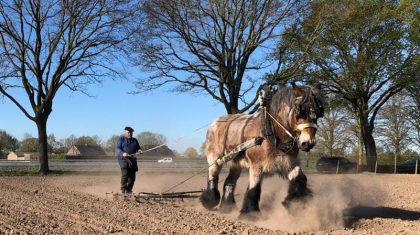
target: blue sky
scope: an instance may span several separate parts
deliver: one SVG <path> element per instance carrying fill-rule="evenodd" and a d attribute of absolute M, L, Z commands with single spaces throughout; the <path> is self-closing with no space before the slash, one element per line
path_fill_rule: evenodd
<path fill-rule="evenodd" d="M 58 141 L 73 134 L 78 137 L 98 135 L 104 142 L 113 135 L 122 133 L 125 126 L 132 126 L 135 130 L 134 136 L 144 131 L 149 131 L 161 134 L 168 139 L 168 147 L 182 153 L 188 147 L 200 148 L 205 139 L 206 127 L 196 131 L 199 128 L 205 126 L 226 112 L 222 104 L 205 95 L 178 94 L 167 91 L 167 87 L 150 93 L 133 95 L 126 92 L 134 90 L 134 85 L 127 81 L 114 81 L 110 79 L 100 86 L 91 85 L 88 92 L 95 97 L 89 97 L 81 93 L 73 93 L 63 86 L 55 98 L 52 111 L 47 126 L 48 135 L 53 133 Z M 0 128 L 20 140 L 28 133 L 37 138 L 37 131 L 35 123 L 31 121 L 13 104 L 6 98 L 0 101 Z"/>

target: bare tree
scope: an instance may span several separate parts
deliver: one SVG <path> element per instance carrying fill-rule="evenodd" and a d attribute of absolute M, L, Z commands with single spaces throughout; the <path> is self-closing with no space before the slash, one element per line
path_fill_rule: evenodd
<path fill-rule="evenodd" d="M 395 163 L 398 162 L 402 152 L 406 151 L 411 141 L 409 133 L 410 129 L 409 122 L 409 118 L 408 100 L 405 95 L 399 94 L 390 99 L 386 105 L 380 110 L 376 130 L 376 134 L 379 138 L 383 145 L 385 149 L 393 153 L 394 153 L 394 157 Z"/>
<path fill-rule="evenodd" d="M 329 107 L 326 111 L 323 118 L 320 121 L 319 125 L 319 129 L 317 133 L 317 141 L 318 149 L 320 148 L 324 154 L 325 153 L 331 156 L 339 154 L 344 154 L 346 150 L 351 144 L 350 135 L 347 130 L 350 124 L 349 121 L 349 116 L 342 107 L 337 107 L 333 108 Z"/>
<path fill-rule="evenodd" d="M 116 135 L 112 135 L 106 142 L 104 147 L 107 152 L 115 152 L 116 145 L 120 136 Z"/>
<path fill-rule="evenodd" d="M 274 65 L 264 56 L 273 52 L 270 48 L 275 49 L 275 45 L 279 40 L 284 29 L 298 18 L 307 1 L 291 0 L 286 1 L 274 0 L 241 0 L 233 1 L 229 0 L 213 1 L 193 0 L 189 1 L 177 0 L 146 0 L 143 6 L 142 11 L 146 21 L 138 31 L 138 38 L 133 42 L 134 48 L 139 54 L 137 62 L 150 75 L 146 78 L 139 80 L 137 85 L 140 90 L 151 90 L 170 83 L 175 85 L 173 90 L 179 92 L 194 92 L 205 93 L 224 105 L 227 113 L 239 113 L 248 110 L 257 101 L 257 91 L 265 81 L 256 77 L 255 73 Z M 278 76 L 273 76 L 268 82 L 279 80 Z"/>
<path fill-rule="evenodd" d="M 66 87 L 73 91 L 80 91 L 87 93 L 86 87 L 93 83 L 99 83 L 104 78 L 110 75 L 117 75 L 113 62 L 120 49 L 116 47 L 127 38 L 123 24 L 129 15 L 130 6 L 129 1 L 103 0 L 19 0 L 8 1 L 0 0 L 0 53 L 2 60 L 0 71 L 0 92 L 17 106 L 24 114 L 37 125 L 39 142 L 40 164 L 40 173 L 45 174 L 49 173 L 47 142 L 47 121 L 53 109 L 53 101 L 61 87 Z"/>
<path fill-rule="evenodd" d="M 196 149 L 192 147 L 189 147 L 185 150 L 184 155 L 185 157 L 194 158 L 199 157 L 199 155 Z"/>
<path fill-rule="evenodd" d="M 355 121 L 351 123 L 347 130 L 353 140 L 357 140 L 352 142 L 353 148 L 357 151 L 358 161 L 358 165 L 363 165 L 364 163 L 363 159 L 365 159 L 365 155 L 363 138 L 360 130 L 361 130 L 360 126 L 358 125 L 357 121 Z"/>
<path fill-rule="evenodd" d="M 87 145 L 96 146 L 100 146 L 102 141 L 101 140 L 99 136 L 95 135 L 93 136 L 83 136 L 76 138 L 74 144 L 77 145 Z"/>
<path fill-rule="evenodd" d="M 77 138 L 74 134 L 72 134 L 67 138 L 61 139 L 59 142 L 61 143 L 63 147 L 68 149 L 72 147 L 74 145 Z"/>
<path fill-rule="evenodd" d="M 142 132 L 137 135 L 137 138 L 141 146 L 154 147 L 160 145 L 165 144 L 167 141 L 166 137 L 161 134 L 160 134 L 147 131 L 146 132 Z"/>

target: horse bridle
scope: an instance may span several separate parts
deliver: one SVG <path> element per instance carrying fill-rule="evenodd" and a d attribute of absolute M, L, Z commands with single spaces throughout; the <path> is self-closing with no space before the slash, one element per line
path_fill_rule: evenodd
<path fill-rule="evenodd" d="M 310 128 L 314 128 L 315 130 L 319 127 L 314 123 L 312 122 L 308 122 L 306 123 L 298 124 L 294 129 L 295 133 L 297 131 L 301 132 L 305 129 Z M 294 106 L 290 108 L 289 113 L 289 122 L 290 122 L 292 111 L 298 112 L 300 112 L 295 110 L 297 110 L 295 106 L 302 101 L 302 96 L 300 96 L 295 98 Z M 312 107 L 311 109 L 310 107 L 310 112 L 309 116 L 313 121 L 317 117 L 315 112 Z"/>
<path fill-rule="evenodd" d="M 272 116 L 267 107 L 263 106 L 263 110 L 264 114 L 269 116 L 278 126 L 282 128 L 285 132 L 293 141 L 288 144 L 282 144 L 282 147 L 280 147 L 284 152 L 288 152 L 293 151 L 294 145 L 296 144 L 298 136 L 294 136 L 288 129 Z M 309 128 L 313 128 L 317 129 L 318 127 L 315 123 L 311 122 L 299 124 L 294 128 L 294 132 L 298 131 L 301 132 L 305 129 Z M 313 109 L 311 109 L 310 112 L 310 117 L 312 120 L 316 119 L 316 115 Z M 289 123 L 290 123 L 290 119 L 294 108 L 292 107 L 289 111 L 289 116 L 288 114 L 289 119 Z M 274 145 L 278 146 L 279 142 Z"/>
<path fill-rule="evenodd" d="M 304 129 L 311 128 L 317 129 L 318 128 L 317 124 L 316 124 L 312 122 L 310 122 L 306 123 L 298 124 L 294 129 L 294 131 L 297 131 L 302 132 Z M 293 139 L 297 138 L 285 127 L 279 122 L 265 109 L 264 108 L 264 112 L 278 125 Z M 292 109 L 293 110 L 292 108 L 290 112 L 291 113 Z M 290 115 L 289 113 L 289 117 Z"/>
<path fill-rule="evenodd" d="M 314 123 L 305 123 L 297 125 L 295 129 L 293 130 L 296 131 L 302 132 L 304 129 L 311 128 L 317 129 L 319 127 Z"/>
<path fill-rule="evenodd" d="M 298 124 L 294 129 L 294 131 L 298 131 L 301 132 L 305 129 L 310 128 L 314 128 L 316 131 L 318 127 L 317 124 L 316 124 L 312 122 L 308 122 L 306 123 Z M 310 112 L 310 116 L 311 120 L 312 120 L 316 119 L 316 115 L 314 110 L 311 107 Z M 294 109 L 292 108 L 290 112 Z M 290 113 L 289 116 L 290 118 Z"/>
<path fill-rule="evenodd" d="M 294 135 L 283 125 L 272 116 L 269 110 L 270 108 L 267 104 L 266 99 L 263 95 L 261 91 L 260 90 L 259 95 L 260 106 L 263 107 L 264 116 L 268 116 L 280 127 L 284 130 L 287 135 L 293 139 L 294 143 L 298 137 Z M 301 132 L 306 129 L 309 128 L 313 128 L 317 131 L 318 127 L 314 122 L 307 122 L 305 123 L 299 124 L 292 130 L 295 132 Z M 295 106 L 299 104 L 301 101 L 303 97 L 299 96 L 295 98 L 294 104 L 295 105 L 290 108 L 288 116 L 289 120 L 289 123 L 291 123 L 291 117 L 294 110 L 296 113 L 296 108 Z M 312 121 L 316 120 L 317 116 L 313 108 L 310 108 L 310 111 L 309 116 Z"/>

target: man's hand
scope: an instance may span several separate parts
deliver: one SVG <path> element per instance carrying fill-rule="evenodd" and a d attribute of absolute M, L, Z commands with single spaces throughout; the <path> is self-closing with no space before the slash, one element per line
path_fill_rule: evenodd
<path fill-rule="evenodd" d="M 141 149 L 137 151 L 138 154 L 142 154 L 143 152 Z"/>
<path fill-rule="evenodd" d="M 130 155 L 128 153 L 124 152 L 123 153 L 123 157 L 128 157 Z"/>

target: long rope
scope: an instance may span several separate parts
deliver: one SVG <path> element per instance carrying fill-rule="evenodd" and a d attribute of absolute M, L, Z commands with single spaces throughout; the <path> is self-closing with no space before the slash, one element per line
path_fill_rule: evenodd
<path fill-rule="evenodd" d="M 162 192 L 162 194 L 166 193 L 171 190 L 175 188 L 180 185 L 181 185 L 192 178 L 198 175 L 202 174 L 212 166 L 216 164 L 217 164 L 217 160 L 215 161 L 211 164 L 210 165 L 205 167 L 197 173 L 183 180 L 169 188 Z"/>
<path fill-rule="evenodd" d="M 176 187 L 184 183 L 197 175 L 201 174 L 211 166 L 216 163 L 214 163 L 202 169 L 202 170 L 195 174 L 182 181 L 178 183 L 166 190 L 161 193 L 163 194 Z M 173 141 L 179 141 L 188 136 L 210 125 L 212 123 L 208 123 L 208 124 L 202 126 L 192 131 L 178 137 Z M 146 152 L 148 152 L 161 147 L 166 146 L 166 144 L 163 144 L 159 145 L 144 151 L 142 151 L 142 154 Z"/>
<path fill-rule="evenodd" d="M 196 132 L 210 125 L 212 123 L 208 123 L 208 124 L 202 126 L 192 131 L 178 137 L 174 139 L 175 142 L 179 141 L 188 136 L 195 133 Z M 166 146 L 166 144 L 162 144 L 154 147 L 141 152 L 142 153 L 138 153 L 132 154 L 129 156 L 133 156 L 145 153 L 162 147 L 165 146 Z"/>
<path fill-rule="evenodd" d="M 166 146 L 166 144 L 163 144 L 156 146 L 152 148 L 148 149 L 144 151 L 141 152 L 144 153 L 145 153 L 153 150 L 161 147 Z"/>
<path fill-rule="evenodd" d="M 181 181 L 169 188 L 163 191 L 162 194 L 166 193 L 171 190 L 179 186 L 180 185 L 181 185 L 192 178 L 196 176 L 204 173 L 211 165 L 207 167 L 205 167 L 197 173 Z"/>

